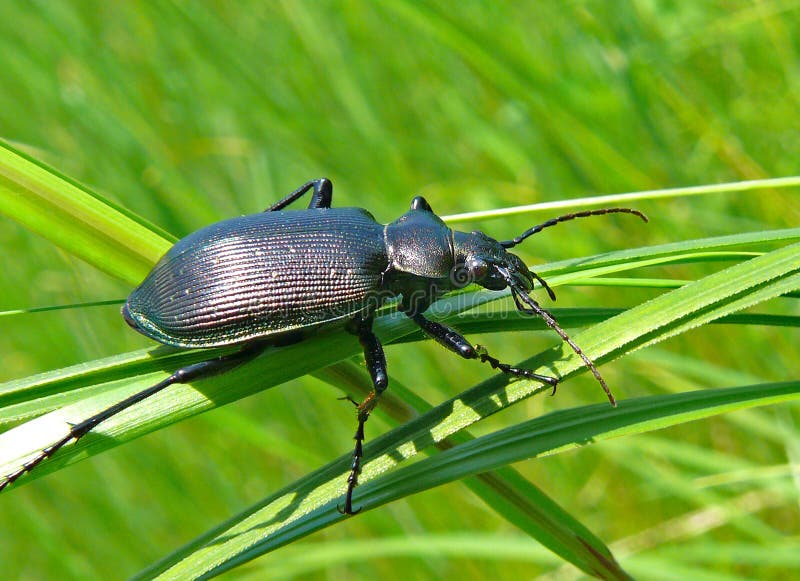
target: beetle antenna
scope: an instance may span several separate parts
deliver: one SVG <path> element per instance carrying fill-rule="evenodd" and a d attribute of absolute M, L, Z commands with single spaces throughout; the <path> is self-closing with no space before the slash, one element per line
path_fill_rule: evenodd
<path fill-rule="evenodd" d="M 510 289 L 518 310 L 526 314 L 537 315 L 543 319 L 547 325 L 557 333 L 573 350 L 583 361 L 586 366 L 592 373 L 603 389 L 613 407 L 617 406 L 616 400 L 595 365 L 560 326 L 551 313 L 543 308 L 521 288 L 520 288 L 506 268 L 496 266 L 497 270 L 505 279 Z M 520 301 L 525 302 L 524 306 Z"/>
<path fill-rule="evenodd" d="M 625 213 L 635 215 L 641 218 L 644 222 L 648 222 L 648 218 L 641 212 L 637 210 L 629 208 L 606 208 L 604 209 L 590 210 L 567 214 L 549 220 L 533 227 L 527 230 L 521 235 L 511 240 L 503 241 L 499 243 L 506 249 L 512 248 L 534 234 L 548 227 L 553 226 L 559 223 L 579 218 L 609 214 L 614 213 Z"/>

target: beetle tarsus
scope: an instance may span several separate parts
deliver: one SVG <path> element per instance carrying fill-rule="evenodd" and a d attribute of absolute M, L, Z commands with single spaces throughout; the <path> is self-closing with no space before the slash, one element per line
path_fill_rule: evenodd
<path fill-rule="evenodd" d="M 346 401 L 358 408 L 359 404 L 356 400 L 354 400 L 349 394 L 338 398 L 337 399 L 341 401 Z"/>
<path fill-rule="evenodd" d="M 501 362 L 497 359 L 489 354 L 485 347 L 481 345 L 476 345 L 475 349 L 478 357 L 481 362 L 489 364 L 492 368 L 497 369 L 504 373 L 515 376 L 523 377 L 544 383 L 552 387 L 554 391 L 559 382 L 558 378 L 538 374 L 530 370 L 522 368 L 515 367 Z"/>
<path fill-rule="evenodd" d="M 354 510 L 352 506 L 352 499 L 354 491 L 358 484 L 358 478 L 361 472 L 362 461 L 363 457 L 363 443 L 365 439 L 365 424 L 369 417 L 371 411 L 377 404 L 378 395 L 373 391 L 359 407 L 358 418 L 358 425 L 354 437 L 356 443 L 354 448 L 350 472 L 347 479 L 347 487 L 345 495 L 345 500 L 344 509 L 337 505 L 337 510 L 341 513 L 347 515 L 354 515 L 360 512 L 362 508 Z"/>
<path fill-rule="evenodd" d="M 429 336 L 450 350 L 466 359 L 477 359 L 506 374 L 519 377 L 523 377 L 544 383 L 553 387 L 557 385 L 559 379 L 548 376 L 538 374 L 530 370 L 519 368 L 501 362 L 496 358 L 491 356 L 483 346 L 479 345 L 473 347 L 469 341 L 452 328 L 444 324 L 429 320 L 421 314 L 417 313 L 409 315 L 416 324 Z"/>

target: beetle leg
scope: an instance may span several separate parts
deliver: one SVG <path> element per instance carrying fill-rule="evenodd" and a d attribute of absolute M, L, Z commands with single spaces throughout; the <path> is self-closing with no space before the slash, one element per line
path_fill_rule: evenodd
<path fill-rule="evenodd" d="M 360 509 L 353 510 L 352 497 L 355 488 L 358 484 L 358 478 L 361 471 L 365 433 L 364 428 L 371 412 L 377 406 L 379 398 L 388 385 L 388 375 L 386 361 L 382 345 L 372 329 L 373 317 L 365 318 L 358 318 L 353 321 L 354 327 L 350 330 L 357 335 L 359 341 L 363 348 L 367 367 L 369 371 L 373 385 L 373 390 L 357 407 L 358 426 L 354 436 L 355 444 L 350 472 L 348 477 L 344 508 L 337 507 L 341 514 L 352 515 L 359 513 Z"/>
<path fill-rule="evenodd" d="M 427 211 L 433 213 L 433 211 L 429 203 L 421 196 L 416 196 L 412 201 L 410 207 L 411 210 L 422 210 Z"/>
<path fill-rule="evenodd" d="M 332 185 L 331 181 L 325 178 L 321 178 L 307 182 L 284 198 L 266 209 L 265 212 L 279 211 L 283 209 L 301 197 L 311 189 L 313 188 L 313 192 L 311 201 L 308 207 L 309 209 L 318 208 L 330 208 L 332 201 Z"/>
<path fill-rule="evenodd" d="M 76 424 L 70 426 L 69 433 L 53 444 L 43 449 L 32 459 L 26 462 L 14 472 L 0 479 L 0 491 L 14 482 L 23 475 L 30 472 L 45 460 L 51 457 L 60 449 L 71 441 L 76 442 L 102 422 L 174 384 L 184 383 L 212 376 L 232 369 L 255 357 L 263 351 L 265 344 L 257 343 L 248 346 L 239 351 L 209 360 L 189 365 L 177 370 L 168 377 L 155 385 L 137 393 Z"/>
<path fill-rule="evenodd" d="M 501 362 L 489 354 L 484 347 L 480 346 L 475 347 L 465 338 L 451 327 L 428 319 L 418 313 L 409 316 L 426 334 L 448 349 L 466 359 L 478 359 L 482 362 L 487 363 L 493 368 L 510 375 L 536 380 L 551 386 L 555 389 L 558 383 L 558 378 L 537 374 L 530 370 L 515 367 Z"/>

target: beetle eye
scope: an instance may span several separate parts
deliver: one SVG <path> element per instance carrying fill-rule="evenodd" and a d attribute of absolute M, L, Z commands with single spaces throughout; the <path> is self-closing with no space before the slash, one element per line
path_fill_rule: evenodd
<path fill-rule="evenodd" d="M 473 283 L 482 284 L 489 271 L 489 265 L 485 261 L 478 259 L 469 259 L 464 263 L 458 264 L 451 272 L 451 281 L 455 288 L 463 288 Z"/>
<path fill-rule="evenodd" d="M 490 290 L 501 290 L 506 288 L 506 283 L 503 278 L 498 276 L 497 270 L 491 262 L 486 260 L 472 258 L 467 261 L 465 265 L 470 283 L 475 283 Z"/>
<path fill-rule="evenodd" d="M 483 260 L 477 259 L 473 259 L 467 263 L 467 268 L 473 280 L 477 282 L 483 280 L 487 275 L 489 270 L 489 266 L 487 262 Z"/>

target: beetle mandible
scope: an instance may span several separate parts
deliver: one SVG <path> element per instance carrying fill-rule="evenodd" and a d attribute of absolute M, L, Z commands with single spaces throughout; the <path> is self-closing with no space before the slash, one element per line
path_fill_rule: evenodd
<path fill-rule="evenodd" d="M 477 359 L 506 374 L 535 380 L 555 388 L 559 379 L 503 363 L 447 325 L 427 319 L 423 312 L 445 293 L 475 283 L 491 290 L 509 289 L 519 311 L 540 316 L 581 358 L 615 406 L 614 398 L 595 365 L 569 337 L 552 316 L 529 296 L 537 280 L 553 300 L 554 292 L 541 277 L 529 270 L 519 257 L 507 251 L 542 229 L 576 218 L 615 213 L 629 213 L 648 221 L 642 212 L 628 208 L 609 208 L 571 213 L 544 222 L 507 241 L 498 241 L 477 230 L 469 233 L 452 230 L 437 216 L 424 198 L 414 197 L 409 211 L 387 225 L 379 224 L 368 211 L 358 208 L 332 208 L 332 183 L 324 178 L 309 181 L 261 213 L 224 220 L 204 228 L 176 242 L 123 304 L 122 314 L 129 325 L 146 336 L 167 345 L 184 348 L 208 348 L 230 345 L 242 346 L 238 351 L 179 369 L 154 386 L 133 395 L 71 427 L 69 433 L 0 481 L 0 491 L 72 441 L 76 441 L 105 420 L 173 384 L 193 381 L 230 370 L 258 356 L 266 347 L 294 343 L 321 326 L 343 325 L 359 339 L 374 389 L 358 406 L 354 453 L 341 513 L 354 514 L 352 499 L 361 469 L 365 424 L 389 382 L 383 347 L 372 329 L 376 309 L 390 298 L 400 298 L 399 307 L 426 334 L 464 359 Z M 309 191 L 313 193 L 307 210 L 282 211 Z"/>

